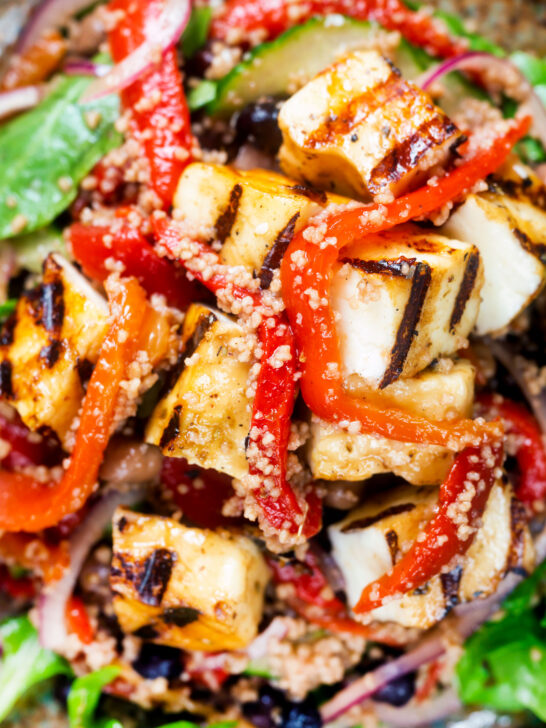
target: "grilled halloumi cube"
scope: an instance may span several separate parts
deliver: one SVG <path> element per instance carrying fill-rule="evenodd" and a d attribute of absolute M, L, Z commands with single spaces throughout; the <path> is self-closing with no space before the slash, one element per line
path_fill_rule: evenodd
<path fill-rule="evenodd" d="M 484 279 L 482 299 L 476 324 L 478 334 L 494 333 L 504 328 L 526 307 L 541 290 L 544 279 L 544 269 L 539 256 L 546 254 L 546 213 L 523 199 L 511 198 L 501 193 L 487 193 L 478 195 L 470 195 L 452 215 L 443 228 L 443 232 L 449 236 L 454 236 L 473 244 L 478 248 L 483 261 Z"/>
<path fill-rule="evenodd" d="M 449 609 L 458 603 L 485 596 L 495 591 L 497 585 L 508 569 L 519 567 L 531 569 L 534 563 L 534 553 L 531 538 L 518 502 L 514 498 L 509 486 L 498 480 L 492 488 L 479 530 L 461 565 L 448 573 L 436 576 L 424 586 L 369 613 L 372 618 L 385 622 L 396 622 L 407 627 L 428 628 L 441 619 Z M 329 534 L 333 548 L 333 554 L 344 576 L 349 604 L 355 606 L 364 587 L 390 570 L 397 561 L 411 546 L 428 521 L 433 517 L 438 495 L 438 489 L 403 486 L 368 501 L 340 523 L 330 527 Z"/>
<path fill-rule="evenodd" d="M 274 172 L 262 170 L 238 171 L 225 166 L 211 164 L 193 163 L 186 168 L 180 179 L 174 200 L 177 217 L 201 238 L 218 240 L 222 245 L 220 253 L 221 259 L 227 264 L 245 266 L 260 276 L 262 288 L 267 288 L 271 281 L 273 271 L 279 267 L 284 253 L 293 236 L 304 224 L 306 220 L 330 202 L 341 203 L 348 202 L 343 198 L 314 191 Z"/>
<path fill-rule="evenodd" d="M 246 646 L 255 636 L 262 615 L 264 591 L 269 578 L 269 573 L 262 555 L 250 539 L 224 531 L 218 532 L 184 526 L 172 519 L 135 513 L 119 507 L 113 518 L 113 553 L 110 582 L 114 595 L 113 606 L 122 629 L 128 633 L 142 630 L 141 634 L 156 642 L 184 649 L 210 651 L 235 649 Z"/>
<path fill-rule="evenodd" d="M 251 404 L 246 395 L 248 377 L 251 364 L 241 356 L 244 334 L 238 323 L 219 312 L 201 304 L 193 304 L 187 311 L 182 334 L 184 348 L 180 361 L 181 370 L 177 380 L 168 394 L 159 402 L 151 416 L 146 433 L 147 442 L 160 446 L 163 452 L 170 457 L 184 457 L 190 462 L 206 468 L 212 468 L 238 478 L 242 477 L 248 470 L 245 454 L 245 440 L 250 429 Z"/>
<path fill-rule="evenodd" d="M 411 226 L 404 226 L 394 230 L 368 237 L 364 243 L 355 245 L 344 252 L 343 265 L 334 277 L 331 289 L 331 304 L 336 314 L 337 328 L 345 377 L 356 373 L 370 386 L 383 388 L 400 377 L 408 378 L 425 368 L 437 357 L 454 353 L 462 346 L 477 318 L 482 277 L 480 257 L 476 247 Z"/>
<path fill-rule="evenodd" d="M 279 124 L 284 138 L 279 155 L 282 169 L 286 174 L 322 188 L 361 198 L 375 197 L 385 193 L 399 195 L 421 182 L 428 169 L 446 160 L 462 137 L 458 129 L 440 109 L 434 105 L 429 96 L 415 85 L 402 79 L 398 70 L 385 58 L 375 51 L 354 51 L 322 72 L 284 103 L 279 114 Z"/>
<path fill-rule="evenodd" d="M 368 434 L 352 434 L 339 427 L 314 418 L 311 424 L 311 436 L 307 450 L 307 458 L 314 477 L 329 480 L 361 481 L 379 473 L 393 472 L 414 485 L 435 485 L 443 481 L 454 458 L 450 451 L 442 447 L 404 443 Z M 457 417 L 466 417 L 471 414 L 474 397 L 474 367 L 466 360 L 458 360 L 448 371 L 429 369 L 410 379 L 401 379 L 385 388 L 381 393 L 367 391 L 353 385 L 348 388 L 354 396 L 367 397 L 379 402 L 386 408 L 396 407 L 430 419 L 449 419 Z"/>
<path fill-rule="evenodd" d="M 108 324 L 108 305 L 104 298 L 97 293 L 74 267 L 59 255 L 49 255 L 44 264 L 43 281 L 37 288 L 23 295 L 19 300 L 14 314 L 5 324 L 0 343 L 0 395 L 8 400 L 17 409 L 23 420 L 33 431 L 45 426 L 55 431 L 63 441 L 80 407 L 84 393 L 80 377 L 81 366 L 86 363 L 95 364 Z"/>

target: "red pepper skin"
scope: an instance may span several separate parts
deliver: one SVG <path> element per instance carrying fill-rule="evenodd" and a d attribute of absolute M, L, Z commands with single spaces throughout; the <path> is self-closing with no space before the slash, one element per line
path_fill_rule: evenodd
<path fill-rule="evenodd" d="M 301 23 L 315 15 L 341 14 L 362 20 L 375 20 L 387 29 L 399 31 L 403 36 L 416 45 L 424 48 L 434 56 L 443 57 L 451 57 L 467 50 L 467 45 L 464 40 L 451 37 L 443 23 L 424 13 L 411 10 L 400 0 L 297 0 L 293 2 L 286 0 L 228 0 L 223 11 L 212 23 L 211 34 L 212 38 L 226 39 L 233 30 L 244 31 L 248 34 L 254 31 L 265 30 L 268 38 L 273 38 L 297 23 Z"/>
<path fill-rule="evenodd" d="M 249 459 L 249 473 L 261 478 L 268 477 L 273 479 L 278 496 L 274 499 L 261 490 L 261 486 L 254 490 L 254 495 L 266 521 L 278 530 L 285 529 L 292 534 L 301 534 L 307 539 L 319 531 L 321 526 L 321 502 L 312 488 L 308 493 L 304 504 L 300 504 L 291 486 L 286 479 L 286 467 L 287 447 L 290 430 L 290 421 L 296 394 L 295 382 L 296 364 L 295 350 L 292 332 L 284 315 L 270 315 L 263 320 L 258 329 L 258 338 L 263 351 L 251 423 L 251 434 L 255 427 L 262 437 L 265 429 L 273 434 L 273 443 L 269 446 L 256 442 L 261 457 Z M 254 307 L 262 305 L 262 296 L 260 292 L 248 290 L 241 286 L 230 282 L 229 267 L 222 264 L 217 254 L 206 243 L 193 242 L 199 258 L 214 262 L 215 269 L 207 278 L 199 267 L 187 262 L 181 261 L 196 279 L 216 294 L 229 290 L 231 296 L 237 300 L 251 299 Z M 152 217 L 152 225 L 158 241 L 177 259 L 177 250 L 181 235 L 177 227 L 165 217 Z M 280 367 L 274 367 L 269 360 L 279 346 L 289 346 L 291 357 Z M 264 473 L 261 464 L 265 460 L 272 468 L 272 473 Z"/>
<path fill-rule="evenodd" d="M 94 632 L 92 627 L 84 604 L 78 597 L 72 596 L 67 603 L 66 608 L 66 619 L 69 632 L 74 633 L 83 644 L 90 644 L 94 638 Z"/>
<path fill-rule="evenodd" d="M 360 624 L 350 617 L 344 603 L 336 597 L 326 578 L 320 568 L 318 560 L 313 551 L 307 550 L 304 562 L 297 562 L 291 561 L 284 563 L 274 558 L 268 558 L 268 564 L 273 574 L 273 579 L 276 584 L 293 584 L 295 591 L 295 598 L 289 600 L 290 604 L 295 611 L 310 622 L 336 633 L 359 635 L 371 639 L 377 636 L 377 641 L 387 643 L 398 644 L 386 635 L 376 635 L 370 626 Z"/>
<path fill-rule="evenodd" d="M 120 279 L 119 288 L 111 294 L 111 310 L 117 313 L 103 342 L 99 358 L 91 376 L 83 403 L 74 447 L 68 468 L 64 471 L 60 480 L 49 483 L 44 483 L 25 473 L 0 470 L 0 530 L 34 532 L 56 525 L 66 516 L 80 509 L 94 490 L 105 449 L 110 437 L 112 424 L 115 416 L 117 397 L 122 381 L 127 377 L 127 368 L 138 350 L 150 344 L 141 340 L 142 331 L 149 337 L 146 326 L 149 312 L 156 313 L 148 304 L 145 293 L 136 279 Z"/>
<path fill-rule="evenodd" d="M 141 143 L 150 166 L 150 181 L 152 189 L 156 192 L 166 209 L 170 207 L 179 177 L 185 167 L 191 160 L 191 151 L 193 144 L 189 114 L 182 86 L 182 77 L 178 69 L 175 49 L 171 49 L 165 53 L 159 64 L 121 92 L 123 106 L 132 112 L 130 130 L 135 139 Z M 158 16 L 162 8 L 162 0 L 111 0 L 107 8 L 112 11 L 122 11 L 123 17 L 109 33 L 109 42 L 114 62 L 120 62 L 145 40 L 147 27 L 152 19 Z"/>
<path fill-rule="evenodd" d="M 26 577 L 15 578 L 11 574 L 7 566 L 2 564 L 0 567 L 0 593 L 2 592 L 14 599 L 21 599 L 28 600 L 33 599 L 36 593 L 34 582 L 30 578 Z"/>
<path fill-rule="evenodd" d="M 394 409 L 385 410 L 371 402 L 350 396 L 344 391 L 334 316 L 329 302 L 330 288 L 340 251 L 347 246 L 364 240 L 368 235 L 395 227 L 414 218 L 428 215 L 458 197 L 500 166 L 514 145 L 529 129 L 530 117 L 512 122 L 505 134 L 494 141 L 490 147 L 477 153 L 472 159 L 455 168 L 434 185 L 428 185 L 384 205 L 373 204 L 335 213 L 326 222 L 327 229 L 324 236 L 335 242 L 323 247 L 306 239 L 304 230 L 295 235 L 284 256 L 281 266 L 282 291 L 288 315 L 303 362 L 301 389 L 306 404 L 316 415 L 329 422 L 358 421 L 366 432 L 401 441 L 439 445 L 457 449 L 488 439 L 500 437 L 499 423 L 480 424 L 472 420 L 457 420 L 434 422 Z M 315 291 L 318 304 L 313 308 L 308 305 L 307 290 Z M 294 262 L 303 256 L 306 264 L 299 266 Z"/>
<path fill-rule="evenodd" d="M 2 461 L 2 467 L 11 470 L 34 465 L 43 465 L 50 467 L 59 463 L 62 456 L 62 450 L 58 442 L 51 437 L 42 437 L 33 432 L 23 423 L 18 414 L 14 411 L 12 420 L 0 412 L 0 438 L 10 444 L 11 448 L 9 453 Z"/>
<path fill-rule="evenodd" d="M 235 518 L 223 516 L 221 512 L 223 504 L 234 495 L 230 477 L 213 470 L 206 470 L 190 464 L 183 458 L 174 458 L 164 457 L 160 480 L 163 485 L 172 493 L 173 502 L 181 509 L 184 517 L 201 527 L 212 529 L 238 522 Z M 198 478 L 200 482 L 198 488 L 194 483 Z M 179 486 L 185 486 L 182 493 Z"/>
<path fill-rule="evenodd" d="M 541 506 L 546 498 L 546 452 L 540 428 L 534 417 L 523 405 L 501 397 L 499 395 L 481 394 L 478 398 L 478 403 L 494 416 L 502 419 L 507 433 L 516 435 L 519 441 L 515 455 L 519 468 L 519 480 L 516 490 L 516 496 L 532 510 L 540 510 Z"/>
<path fill-rule="evenodd" d="M 199 292 L 195 285 L 190 282 L 182 268 L 168 259 L 160 257 L 153 247 L 139 230 L 129 225 L 110 228 L 106 226 L 90 226 L 75 222 L 69 229 L 68 236 L 74 257 L 81 265 L 87 276 L 101 282 L 112 272 L 105 265 L 106 259 L 111 258 L 124 264 L 126 275 L 135 277 L 149 295 L 156 293 L 165 295 L 168 304 L 185 311 L 190 303 L 199 297 Z M 105 236 L 109 236 L 113 239 L 110 247 L 104 243 Z"/>
<path fill-rule="evenodd" d="M 255 490 L 254 495 L 264 514 L 266 520 L 278 530 L 286 528 L 293 534 L 299 530 L 298 522 L 301 522 L 302 533 L 305 538 L 309 538 L 320 530 L 321 514 L 320 499 L 311 491 L 308 496 L 304 513 L 286 478 L 286 455 L 290 433 L 290 422 L 296 394 L 295 379 L 297 362 L 294 338 L 285 317 L 278 315 L 265 320 L 258 329 L 259 342 L 263 351 L 254 402 L 248 450 L 258 449 L 259 459 L 266 458 L 273 470 L 269 477 L 273 480 L 273 486 L 279 494 L 276 498 L 271 497 L 267 491 Z M 272 359 L 279 347 L 288 347 L 290 358 L 279 367 L 274 366 Z M 262 470 L 255 457 L 249 457 L 249 475 L 262 476 Z M 265 446 L 259 442 L 265 434 L 273 436 L 273 444 Z"/>
<path fill-rule="evenodd" d="M 446 479 L 440 488 L 439 500 L 436 514 L 422 532 L 420 537 L 393 568 L 390 572 L 365 587 L 357 604 L 354 608 L 355 613 L 363 613 L 380 606 L 385 599 L 404 594 L 425 584 L 456 556 L 465 554 L 472 543 L 475 535 L 474 525 L 483 514 L 488 497 L 495 480 L 497 469 L 501 467 L 503 458 L 503 443 L 499 441 L 490 446 L 486 444 L 480 448 L 468 448 L 459 453 Z M 480 480 L 469 480 L 469 473 L 477 473 Z"/>

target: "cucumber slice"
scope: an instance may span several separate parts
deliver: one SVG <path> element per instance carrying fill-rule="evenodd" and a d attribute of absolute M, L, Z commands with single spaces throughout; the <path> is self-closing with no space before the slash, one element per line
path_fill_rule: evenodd
<path fill-rule="evenodd" d="M 341 56 L 353 50 L 371 45 L 375 37 L 384 31 L 377 23 L 360 21 L 340 15 L 312 18 L 304 24 L 290 29 L 271 42 L 263 43 L 251 51 L 244 60 L 218 82 L 216 98 L 206 106 L 208 113 L 219 116 L 226 116 L 264 96 L 282 97 L 291 94 L 295 82 L 310 79 Z M 415 77 L 420 70 L 411 53 L 407 52 L 407 44 L 401 44 L 399 52 L 393 60 L 407 78 Z"/>

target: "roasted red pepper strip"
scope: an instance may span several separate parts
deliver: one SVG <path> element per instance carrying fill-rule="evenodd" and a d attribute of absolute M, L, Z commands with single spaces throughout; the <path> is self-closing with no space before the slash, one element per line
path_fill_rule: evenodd
<path fill-rule="evenodd" d="M 264 317 L 258 329 L 258 337 L 263 353 L 257 382 L 250 434 L 250 448 L 256 445 L 256 453 L 249 452 L 249 473 L 258 477 L 261 483 L 253 492 L 266 521 L 277 530 L 285 529 L 292 534 L 301 533 L 305 538 L 309 538 L 321 529 L 321 501 L 311 489 L 302 508 L 291 486 L 286 479 L 286 467 L 287 447 L 290 430 L 290 419 L 294 405 L 296 390 L 295 382 L 296 360 L 292 333 L 285 316 L 272 314 Z M 221 264 L 218 256 L 207 244 L 194 242 L 197 258 L 210 262 L 211 271 L 205 275 L 202 269 L 189 261 L 180 260 L 193 275 L 211 291 L 216 294 L 228 291 L 233 298 L 240 301 L 249 300 L 255 308 L 262 304 L 262 295 L 257 291 L 251 291 L 230 281 L 229 266 Z M 178 260 L 181 231 L 165 217 L 154 217 L 152 222 L 158 241 Z M 269 487 L 265 490 L 263 484 L 266 477 L 270 480 Z M 269 494 L 270 489 L 275 491 L 275 498 Z"/>
<path fill-rule="evenodd" d="M 17 578 L 11 574 L 7 566 L 2 564 L 0 567 L 0 593 L 4 593 L 15 599 L 32 599 L 36 593 L 36 589 L 33 581 L 28 577 L 24 576 Z"/>
<path fill-rule="evenodd" d="M 546 498 L 546 452 L 540 428 L 532 414 L 521 404 L 503 398 L 499 395 L 481 394 L 478 398 L 479 404 L 487 410 L 488 414 L 502 419 L 507 433 L 515 435 L 517 439 L 517 448 L 515 454 L 519 469 L 519 479 L 515 495 L 532 510 L 540 510 Z"/>
<path fill-rule="evenodd" d="M 483 440 L 499 437 L 499 423 L 481 423 L 471 420 L 431 421 L 400 410 L 382 408 L 368 401 L 350 396 L 344 391 L 338 342 L 334 317 L 329 301 L 331 283 L 341 249 L 356 242 L 362 243 L 368 235 L 391 228 L 415 218 L 428 215 L 458 197 L 500 166 L 514 145 L 529 130 L 530 120 L 527 116 L 511 124 L 505 134 L 492 142 L 491 146 L 451 171 L 434 185 L 428 185 L 386 204 L 373 204 L 336 213 L 326 219 L 326 231 L 320 238 L 330 244 L 310 241 L 304 230 L 296 234 L 288 248 L 281 265 L 282 291 L 288 315 L 303 361 L 302 396 L 313 413 L 329 422 L 358 421 L 364 431 L 396 440 L 445 446 L 456 450 Z M 309 305 L 308 291 L 314 291 L 314 306 Z"/>
<path fill-rule="evenodd" d="M 199 297 L 196 287 L 189 281 L 183 269 L 168 259 L 160 257 L 145 237 L 135 228 L 127 224 L 110 228 L 106 226 L 90 226 L 75 222 L 68 230 L 68 237 L 75 259 L 81 264 L 84 271 L 89 277 L 102 282 L 111 272 L 105 264 L 108 258 L 121 262 L 124 266 L 124 274 L 135 277 L 149 295 L 156 293 L 164 295 L 169 305 L 185 310 L 192 301 Z M 108 246 L 104 241 L 110 240 Z"/>
<path fill-rule="evenodd" d="M 67 603 L 66 608 L 66 619 L 69 632 L 74 633 L 83 644 L 90 644 L 94 638 L 94 631 L 84 604 L 78 597 L 72 596 Z"/>
<path fill-rule="evenodd" d="M 0 412 L 0 439 L 10 444 L 10 452 L 2 461 L 2 466 L 10 470 L 35 465 L 43 465 L 50 467 L 59 463 L 62 455 L 62 450 L 59 444 L 53 438 L 40 435 L 31 431 L 22 421 L 17 412 L 13 411 L 11 418 Z"/>
<path fill-rule="evenodd" d="M 165 208 L 170 207 L 180 174 L 191 160 L 194 141 L 191 132 L 189 113 L 184 95 L 181 75 L 178 69 L 175 48 L 165 53 L 158 64 L 121 93 L 124 108 L 131 111 L 130 130 L 135 139 L 141 143 L 150 167 L 150 184 L 161 200 Z M 142 44 L 146 37 L 146 32 L 151 20 L 157 17 L 162 9 L 162 0 L 135 1 L 131 0 L 111 0 L 107 8 L 112 11 L 121 11 L 122 17 L 109 34 L 109 43 L 114 61 L 119 62 Z"/>
<path fill-rule="evenodd" d="M 365 587 L 354 610 L 357 614 L 366 612 L 382 605 L 383 600 L 400 596 L 423 585 L 434 576 L 455 557 L 466 553 L 474 538 L 476 531 L 476 524 L 482 515 L 490 492 L 502 464 L 503 454 L 502 442 L 498 441 L 490 445 L 468 448 L 459 453 L 446 479 L 440 488 L 439 500 L 436 514 L 423 531 L 418 539 L 389 573 Z"/>
<path fill-rule="evenodd" d="M 227 500 L 235 495 L 232 485 L 232 478 L 214 470 L 206 470 L 188 463 L 187 459 L 164 457 L 160 479 L 162 484 L 172 495 L 172 500 L 175 505 L 182 510 L 184 517 L 201 527 L 212 529 L 238 522 L 232 517 L 222 516 L 222 506 Z"/>
<path fill-rule="evenodd" d="M 269 558 L 268 563 L 273 573 L 273 581 L 278 584 L 293 584 L 295 591 L 295 599 L 287 599 L 295 611 L 310 622 L 333 632 L 358 635 L 370 639 L 374 637 L 375 632 L 370 626 L 360 624 L 350 617 L 347 609 L 343 602 L 336 597 L 328 581 L 320 568 L 318 560 L 312 551 L 308 549 L 303 563 L 294 561 L 283 563 L 279 559 Z M 378 635 L 378 641 L 391 644 L 397 644 L 396 640 L 390 640 L 388 635 Z"/>
<path fill-rule="evenodd" d="M 303 22 L 314 15 L 341 14 L 362 20 L 375 20 L 389 30 L 399 31 L 408 40 L 438 57 L 451 57 L 467 50 L 467 45 L 464 40 L 451 37 L 442 21 L 435 19 L 425 12 L 413 11 L 401 0 L 229 0 L 223 10 L 212 23 L 211 37 L 221 39 L 229 39 L 231 35 L 243 32 L 247 35 L 259 31 L 265 31 L 268 38 L 273 38 L 297 23 Z"/>
<path fill-rule="evenodd" d="M 110 302 L 113 321 L 102 346 L 99 359 L 93 371 L 84 400 L 74 448 L 69 465 L 62 478 L 54 483 L 42 483 L 23 473 L 0 471 L 0 529 L 10 531 L 37 531 L 57 524 L 65 516 L 78 510 L 92 493 L 95 486 L 104 451 L 109 439 L 121 383 L 126 377 L 127 367 L 142 344 L 139 333 L 145 328 L 148 309 L 145 292 L 135 279 L 123 279 L 112 294 Z"/>
<path fill-rule="evenodd" d="M 258 476 L 262 483 L 266 478 L 270 481 L 267 487 L 261 486 L 253 492 L 268 523 L 278 530 L 286 529 L 292 533 L 300 531 L 306 539 L 317 533 L 321 526 L 321 513 L 320 500 L 312 490 L 309 494 L 306 503 L 307 512 L 303 512 L 293 490 L 286 479 L 286 456 L 290 431 L 290 424 L 295 398 L 295 376 L 297 369 L 297 360 L 293 335 L 285 316 L 278 315 L 267 319 L 259 326 L 258 334 L 262 355 L 254 402 L 247 454 L 250 475 Z M 273 471 L 264 477 L 264 458 Z M 275 498 L 270 494 L 275 491 Z"/>

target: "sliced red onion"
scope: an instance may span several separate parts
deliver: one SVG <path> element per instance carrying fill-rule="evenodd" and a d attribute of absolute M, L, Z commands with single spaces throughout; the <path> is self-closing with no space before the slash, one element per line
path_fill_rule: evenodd
<path fill-rule="evenodd" d="M 330 700 L 321 706 L 320 711 L 324 724 L 336 719 L 353 707 L 361 703 L 390 682 L 401 677 L 438 658 L 444 654 L 446 647 L 440 635 L 434 635 L 422 641 L 416 648 L 385 664 L 359 678 L 340 691 Z"/>
<path fill-rule="evenodd" d="M 80 11 L 84 10 L 94 4 L 96 0 L 41 0 L 32 12 L 28 21 L 24 27 L 16 45 L 16 53 L 20 54 L 24 52 L 34 44 L 46 30 L 55 29 L 63 25 L 68 20 Z"/>
<path fill-rule="evenodd" d="M 38 104 L 44 96 L 45 90 L 44 86 L 34 85 L 32 86 L 27 86 L 0 93 L 0 119 L 4 118 L 13 114 L 32 108 Z"/>
<path fill-rule="evenodd" d="M 107 75 L 112 68 L 112 65 L 95 63 L 87 59 L 77 59 L 73 58 L 66 61 L 63 67 L 63 71 L 68 75 L 76 75 L 91 76 L 99 78 Z"/>
<path fill-rule="evenodd" d="M 411 672 L 443 655 L 446 651 L 446 642 L 443 637 L 443 631 L 449 628 L 456 632 L 463 640 L 475 632 L 478 627 L 490 618 L 498 608 L 503 599 L 513 590 L 523 578 L 512 571 L 500 584 L 496 592 L 486 599 L 480 599 L 461 605 L 455 609 L 453 614 L 412 650 L 366 674 L 343 689 L 321 707 L 321 713 L 324 723 L 333 721 L 353 707 L 360 704 L 388 683 Z"/>
<path fill-rule="evenodd" d="M 508 343 L 498 340 L 488 339 L 487 344 L 493 355 L 505 368 L 512 376 L 521 390 L 534 414 L 543 434 L 546 435 L 546 388 L 543 388 L 537 393 L 531 383 L 533 377 L 530 376 L 529 368 L 533 365 L 528 360 L 514 352 Z"/>
<path fill-rule="evenodd" d="M 469 51 L 446 60 L 421 75 L 417 82 L 424 90 L 428 89 L 433 83 L 451 71 L 474 71 L 478 73 L 494 69 L 498 71 L 499 84 L 505 83 L 510 91 L 514 86 L 514 79 L 516 79 L 521 91 L 515 100 L 520 102 L 520 113 L 532 115 L 533 121 L 533 126 L 530 133 L 541 141 L 546 147 L 546 109 L 533 87 L 517 67 L 508 58 L 501 58 L 485 52 Z M 487 86 L 486 79 L 483 84 Z"/>
<path fill-rule="evenodd" d="M 92 547 L 101 537 L 105 529 L 111 521 L 116 508 L 121 505 L 132 505 L 141 500 L 145 492 L 145 488 L 139 487 L 124 492 L 112 490 L 104 494 L 91 508 L 86 517 L 74 532 L 69 544 L 70 564 L 61 580 L 47 586 L 40 596 L 38 608 L 40 641 L 43 647 L 53 650 L 60 650 L 67 638 L 67 632 L 65 616 L 67 603 L 72 593 L 85 559 Z"/>
<path fill-rule="evenodd" d="M 418 703 L 413 702 L 406 706 L 397 708 L 384 703 L 374 703 L 374 710 L 378 718 L 387 725 L 393 728 L 419 728 L 423 726 L 429 726 L 454 715 L 461 707 L 461 702 L 453 689 L 449 689 L 429 700 Z"/>
<path fill-rule="evenodd" d="M 282 619 L 276 617 L 261 634 L 260 634 L 246 647 L 245 652 L 251 660 L 258 660 L 266 656 L 268 652 L 268 646 L 271 639 L 276 639 L 281 640 L 286 636 L 288 628 Z"/>
<path fill-rule="evenodd" d="M 122 61 L 114 66 L 106 76 L 91 83 L 82 96 L 81 101 L 86 102 L 123 89 L 128 86 L 150 69 L 161 62 L 162 55 L 169 49 L 176 44 L 186 26 L 190 16 L 191 8 L 191 0 L 165 0 L 165 4 L 162 12 L 155 22 L 151 22 L 146 34 L 146 40 L 133 52 Z"/>

